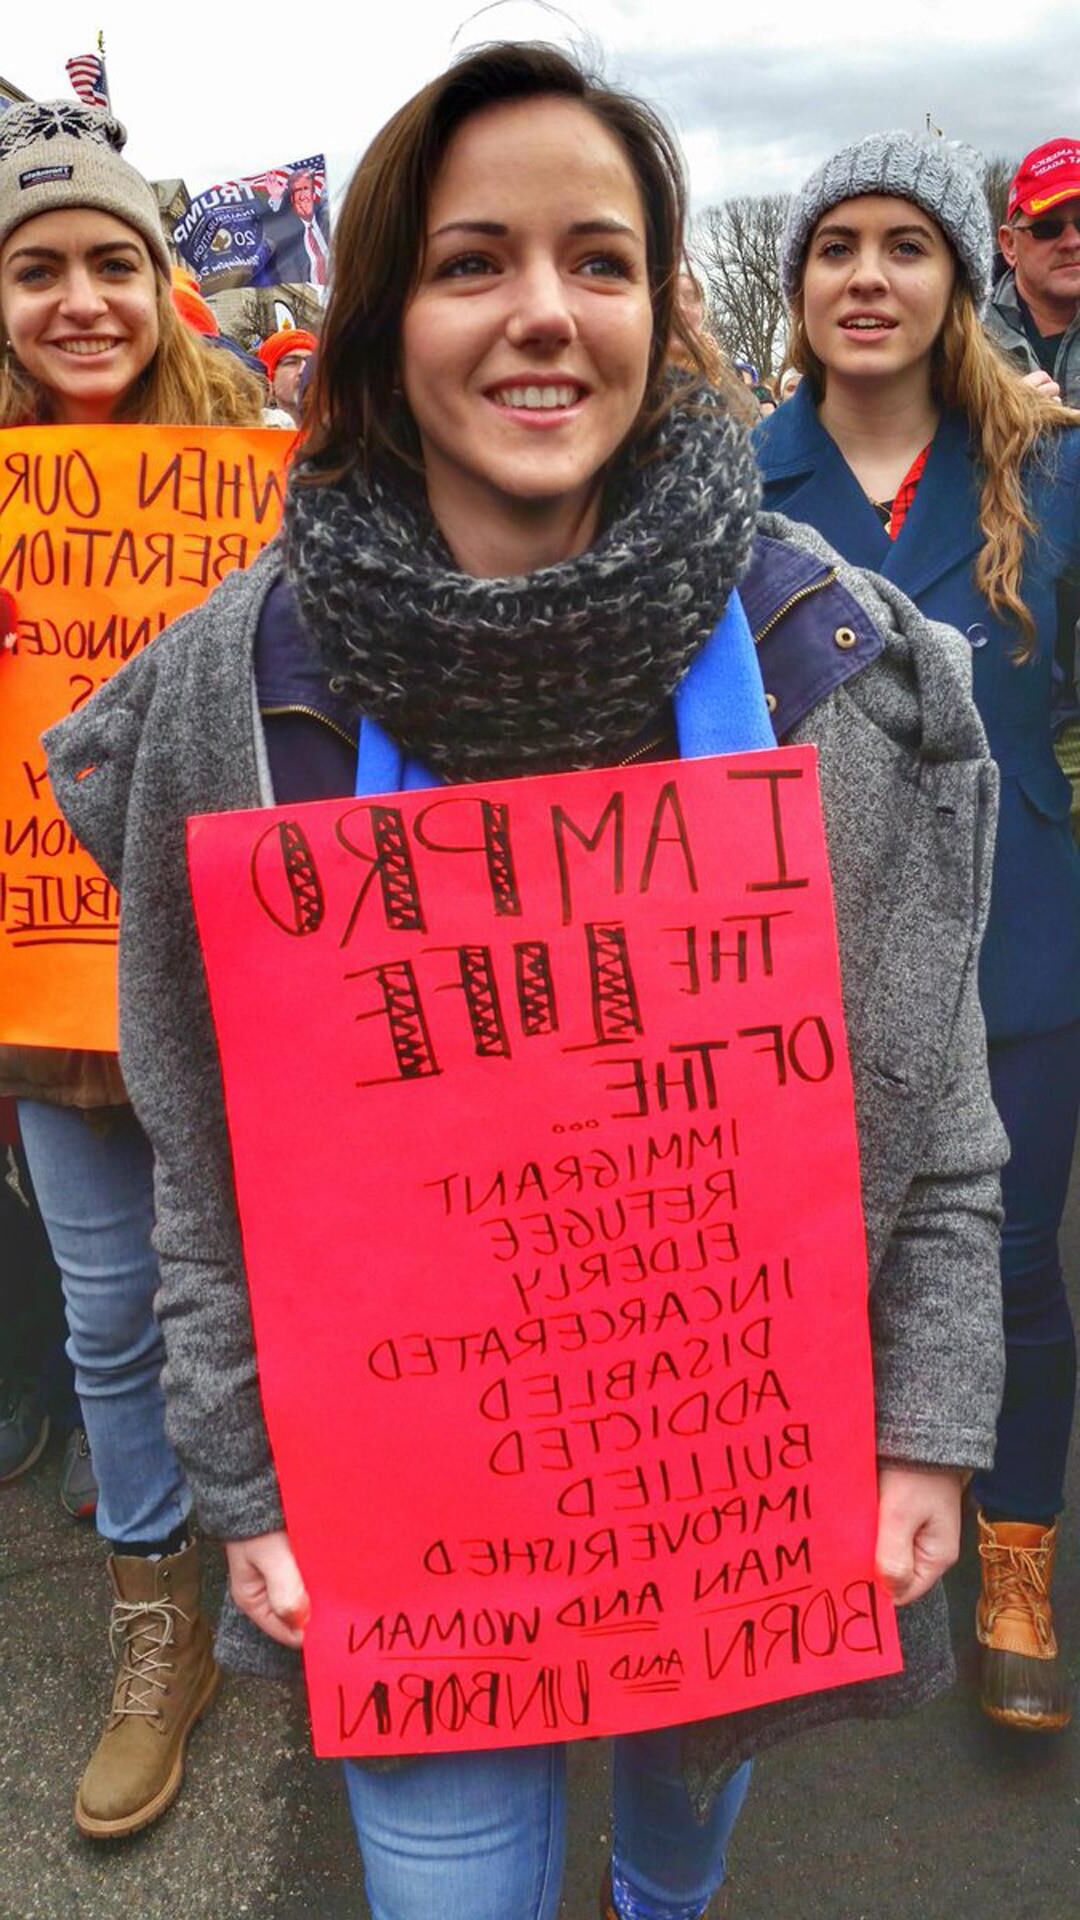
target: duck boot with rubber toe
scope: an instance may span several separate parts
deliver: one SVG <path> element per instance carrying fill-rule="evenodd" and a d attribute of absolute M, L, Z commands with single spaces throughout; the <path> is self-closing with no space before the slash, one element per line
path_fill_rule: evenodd
<path fill-rule="evenodd" d="M 79 1785 L 75 1808 L 76 1825 L 83 1834 L 96 1839 L 123 1838 L 152 1823 L 176 1798 L 183 1776 L 186 1741 L 195 1722 L 212 1702 L 221 1680 L 213 1655 L 211 1629 L 201 1613 L 198 1546 L 193 1541 L 180 1552 L 155 1559 L 114 1554 L 108 1562 L 114 1594 L 110 1633 L 117 1670 L 110 1712 L 102 1736 Z"/>
<path fill-rule="evenodd" d="M 998 1723 L 1024 1732 L 1052 1732 L 1066 1727 L 1071 1717 L 1071 1687 L 1054 1631 L 1050 1593 L 1058 1528 L 1023 1522 L 987 1521 L 980 1511 L 978 1518 L 982 1587 L 976 1610 L 976 1630 L 980 1648 L 980 1703 L 985 1713 Z"/>

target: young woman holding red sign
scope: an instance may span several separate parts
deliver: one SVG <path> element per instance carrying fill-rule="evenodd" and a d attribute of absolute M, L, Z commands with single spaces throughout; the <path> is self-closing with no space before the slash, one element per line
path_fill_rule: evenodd
<path fill-rule="evenodd" d="M 160 1280 L 150 1236 L 154 1218 L 152 1150 L 132 1111 L 114 1055 L 6 1047 L 0 1050 L 0 1091 L 15 1095 L 33 1183 L 64 1284 L 69 1340 L 96 1491 L 79 1433 L 69 1443 L 61 1491 L 70 1512 L 96 1509 L 99 1529 L 111 1544 L 112 1637 L 120 1662 L 104 1732 L 78 1789 L 75 1820 L 91 1838 L 118 1837 L 144 1826 L 168 1806 L 179 1788 L 187 1732 L 218 1684 L 208 1626 L 199 1613 L 199 1558 L 189 1533 L 190 1494 L 164 1426 L 161 1337 L 151 1305 Z M 262 402 L 256 380 L 226 366 L 183 325 L 172 308 L 168 259 L 153 189 L 120 156 L 125 131 L 109 114 L 70 102 L 16 105 L 0 118 L 0 314 L 5 342 L 0 370 L 0 427 L 30 430 L 41 424 L 103 426 L 116 422 L 205 425 L 259 424 Z M 37 1428 L 41 1417 L 27 1398 L 26 1417 Z"/>
<path fill-rule="evenodd" d="M 989 1099 L 974 963 L 984 911 L 994 781 L 956 647 L 898 595 L 839 563 L 815 537 L 757 517 L 754 470 L 742 433 L 697 374 L 702 356 L 677 304 L 686 194 L 677 153 L 656 116 L 549 47 L 495 46 L 466 57 L 409 102 L 375 140 L 349 188 L 336 233 L 336 271 L 312 398 L 311 431 L 291 486 L 284 538 L 49 738 L 50 770 L 67 817 L 110 874 L 122 874 L 123 1060 L 156 1152 L 172 1425 L 206 1525 L 226 1539 L 235 1613 L 218 1643 L 223 1655 L 267 1671 L 302 1639 L 309 1601 L 286 1532 L 260 1405 L 217 1055 L 185 874 L 185 814 L 412 785 L 432 772 L 454 781 L 594 766 L 786 740 L 818 744 L 848 1003 L 869 1250 L 880 1464 L 879 1573 L 902 1608 L 903 1674 L 699 1724 L 615 1740 L 615 1832 L 601 1909 L 611 1920 L 699 1920 L 723 1878 L 726 1844 L 746 1788 L 745 1760 L 797 1727 L 914 1705 L 948 1685 L 951 1669 L 940 1575 L 956 1554 L 963 1476 L 989 1460 L 1001 1381 L 996 1227 L 1002 1136 Z M 372 1910 L 379 1920 L 551 1920 L 558 1907 L 563 1852 L 565 1751 L 558 1745 L 345 1767 Z"/>

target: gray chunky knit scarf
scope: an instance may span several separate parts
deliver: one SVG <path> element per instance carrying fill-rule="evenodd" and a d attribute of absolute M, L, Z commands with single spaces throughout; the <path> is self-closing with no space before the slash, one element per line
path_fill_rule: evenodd
<path fill-rule="evenodd" d="M 406 750 L 454 782 L 604 765 L 656 716 L 717 622 L 749 557 L 758 495 L 755 467 L 743 433 L 718 407 L 698 401 L 672 410 L 651 457 L 610 484 L 603 532 L 583 555 L 518 578 L 480 579 L 457 571 L 420 493 L 385 475 L 369 481 L 356 472 L 337 485 L 290 485 L 283 522 L 286 566 L 304 623 L 336 688 L 379 723 Z"/>

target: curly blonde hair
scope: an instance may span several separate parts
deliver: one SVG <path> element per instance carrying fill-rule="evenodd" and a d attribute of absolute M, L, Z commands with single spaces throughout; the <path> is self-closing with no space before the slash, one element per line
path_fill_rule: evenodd
<path fill-rule="evenodd" d="M 1038 532 L 1025 491 L 1025 467 L 1034 459 L 1046 466 L 1052 455 L 1051 438 L 1067 427 L 1080 425 L 1080 414 L 1027 385 L 985 333 L 966 285 L 956 282 L 932 358 L 933 395 L 943 407 L 959 409 L 968 420 L 982 473 L 978 521 L 985 540 L 975 564 L 975 583 L 996 616 L 1015 623 L 1022 638 L 1013 656 L 1018 665 L 1033 659 L 1036 639 L 1034 620 L 1022 597 L 1024 541 Z M 818 400 L 825 394 L 826 370 L 809 345 L 800 295 L 792 308 L 788 359 L 809 381 Z"/>
<path fill-rule="evenodd" d="M 244 426 L 262 423 L 263 396 L 259 380 L 228 352 L 207 346 L 176 314 L 167 283 L 160 274 L 156 276 L 159 341 L 151 361 L 126 394 L 114 418 L 115 422 L 189 426 Z M 50 422 L 49 393 L 24 370 L 9 349 L 0 366 L 0 428 Z"/>

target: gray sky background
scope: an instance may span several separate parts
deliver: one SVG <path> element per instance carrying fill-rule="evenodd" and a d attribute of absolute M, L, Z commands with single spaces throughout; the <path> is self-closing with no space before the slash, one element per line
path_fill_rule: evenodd
<path fill-rule="evenodd" d="M 274 0 L 185 0 L 179 8 L 142 0 L 90 0 L 89 5 L 1 0 L 0 74 L 33 96 L 54 97 L 69 93 L 64 60 L 90 50 L 104 29 L 113 105 L 129 129 L 128 157 L 150 177 L 182 176 L 193 194 L 218 182 L 325 150 L 335 199 L 368 140 L 395 108 L 464 46 L 500 35 L 584 41 L 602 53 L 607 75 L 640 91 L 663 110 L 683 142 L 695 208 L 735 193 L 791 190 L 830 149 L 862 133 L 889 126 L 923 127 L 927 116 L 950 137 L 1014 158 L 1053 135 L 1080 134 L 1080 7 L 1075 0 L 1024 0 L 1007 8 L 990 0 L 896 0 L 873 11 L 864 0 L 760 0 L 742 9 L 709 0 L 570 0 L 565 13 L 523 0 L 472 10 L 468 0 L 326 0 L 303 7 Z"/>

